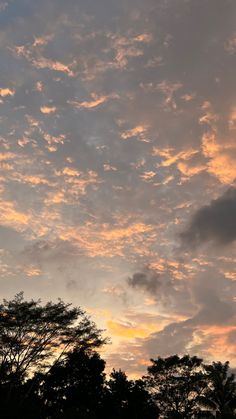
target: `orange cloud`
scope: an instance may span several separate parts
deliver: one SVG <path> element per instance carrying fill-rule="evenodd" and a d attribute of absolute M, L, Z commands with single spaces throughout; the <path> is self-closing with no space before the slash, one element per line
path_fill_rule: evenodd
<path fill-rule="evenodd" d="M 152 171 L 148 171 L 146 172 L 145 172 L 139 176 L 143 179 L 143 180 L 148 181 L 152 180 L 153 178 L 156 174 L 157 173 Z"/>
<path fill-rule="evenodd" d="M 46 35 L 44 36 L 35 38 L 35 40 L 33 44 L 34 47 L 47 45 L 49 42 L 50 41 L 53 39 L 54 35 Z"/>
<path fill-rule="evenodd" d="M 25 267 L 24 271 L 28 277 L 36 277 L 41 275 L 42 273 L 42 272 L 39 268 L 32 266 L 27 266 L 29 267 Z"/>
<path fill-rule="evenodd" d="M 230 113 L 229 119 L 228 123 L 230 131 L 231 130 L 236 130 L 236 107 L 233 107 Z"/>
<path fill-rule="evenodd" d="M 1 201 L 0 204 L 0 222 L 4 225 L 14 228 L 20 231 L 25 228 L 29 222 L 31 217 L 27 214 L 17 210 L 15 207 L 14 203 L 10 201 Z"/>
<path fill-rule="evenodd" d="M 68 103 L 76 107 L 77 108 L 92 109 L 96 108 L 100 105 L 106 102 L 111 99 L 115 99 L 119 97 L 118 95 L 114 94 L 109 95 L 105 96 L 100 96 L 95 93 L 93 93 L 91 94 L 92 100 L 88 101 L 79 102 L 75 101 L 68 101 Z"/>
<path fill-rule="evenodd" d="M 67 167 L 66 166 L 63 170 L 63 174 L 74 177 L 76 176 L 80 176 L 81 174 L 82 173 L 77 170 L 73 168 Z"/>
<path fill-rule="evenodd" d="M 234 140 L 226 142 L 223 144 L 218 141 L 215 132 L 209 132 L 204 134 L 202 138 L 202 149 L 203 155 L 209 159 L 207 166 L 207 171 L 211 174 L 218 178 L 222 183 L 228 184 L 232 184 L 236 178 L 236 146 Z"/>
<path fill-rule="evenodd" d="M 154 147 L 151 155 L 158 156 L 166 158 L 161 162 L 161 166 L 166 167 L 168 167 L 174 164 L 179 161 L 184 160 L 184 161 L 189 160 L 197 154 L 199 153 L 199 150 L 193 149 L 189 149 L 181 151 L 182 152 L 174 153 L 174 148 L 166 148 L 160 149 L 156 147 Z"/>
<path fill-rule="evenodd" d="M 162 93 L 164 97 L 164 108 L 170 109 L 174 109 L 174 111 L 177 107 L 174 97 L 175 92 L 176 92 L 183 87 L 182 83 L 178 82 L 173 83 L 167 80 L 163 80 L 162 82 L 157 84 L 152 82 L 146 83 L 140 83 L 140 87 L 146 92 L 154 92 L 158 91 Z M 157 62 L 151 60 L 148 66 L 151 67 L 153 66 L 162 64 L 162 59 L 160 56 Z"/>
<path fill-rule="evenodd" d="M 143 51 L 133 46 L 126 46 L 126 47 L 118 45 L 116 49 L 116 55 L 115 59 L 118 67 L 121 68 L 121 69 L 126 67 L 128 63 L 128 58 L 131 57 L 138 57 L 143 55 Z"/>
<path fill-rule="evenodd" d="M 31 142 L 31 140 L 29 138 L 23 137 L 21 139 L 17 140 L 18 145 L 21 147 L 23 147 Z"/>
<path fill-rule="evenodd" d="M 2 161 L 11 160 L 16 158 L 16 154 L 9 152 L 4 152 L 0 153 L 0 162 Z"/>
<path fill-rule="evenodd" d="M 65 203 L 67 202 L 64 191 L 61 191 L 54 193 L 49 193 L 46 199 L 45 200 L 45 204 L 49 205 Z"/>
<path fill-rule="evenodd" d="M 236 281 L 236 272 L 234 271 L 225 271 L 227 272 L 223 272 L 225 277 L 228 279 L 230 279 L 234 281 Z"/>
<path fill-rule="evenodd" d="M 34 186 L 41 185 L 50 185 L 50 183 L 47 179 L 40 175 L 28 175 L 24 176 L 20 176 L 20 180 L 21 180 L 26 183 L 28 183 Z"/>
<path fill-rule="evenodd" d="M 44 114 L 48 114 L 55 113 L 57 109 L 55 106 L 42 106 L 40 109 L 40 111 Z"/>
<path fill-rule="evenodd" d="M 105 231 L 101 231 L 101 237 L 108 241 L 120 239 L 132 236 L 132 235 L 141 234 L 146 232 L 150 232 L 153 228 L 152 226 L 141 223 L 135 223 L 123 228 L 119 228 L 107 229 L 106 227 Z"/>
<path fill-rule="evenodd" d="M 47 143 L 46 148 L 47 148 L 49 152 L 53 152 L 57 151 L 58 145 L 62 145 L 64 144 L 66 139 L 65 135 L 59 135 L 56 137 L 51 135 L 47 133 L 43 133 L 43 137 L 44 139 Z"/>
<path fill-rule="evenodd" d="M 58 61 L 54 61 L 46 58 L 37 54 L 37 56 L 35 59 L 34 54 L 35 56 L 34 50 L 30 49 L 23 45 L 13 48 L 12 51 L 19 57 L 23 57 L 32 64 L 35 68 L 42 69 L 48 69 L 65 73 L 70 77 L 74 77 L 75 75 L 71 68 L 72 64 L 68 65 L 62 63 Z"/>
<path fill-rule="evenodd" d="M 105 164 L 103 165 L 104 171 L 117 171 L 117 168 L 113 166 L 112 166 L 109 164 Z"/>
<path fill-rule="evenodd" d="M 122 133 L 121 136 L 121 138 L 125 140 L 136 136 L 142 138 L 140 139 L 144 139 L 147 130 L 147 126 L 139 125 L 135 127 Z"/>
<path fill-rule="evenodd" d="M 66 65 L 60 62 L 56 61 L 52 61 L 52 60 L 42 57 L 38 59 L 32 59 L 32 65 L 37 68 L 40 69 L 48 68 L 48 69 L 52 70 L 66 73 L 69 77 L 74 77 L 75 75 L 75 73 L 71 70 L 69 65 Z"/>
<path fill-rule="evenodd" d="M 43 90 L 43 83 L 41 81 L 37 81 L 39 82 L 36 82 L 36 86 L 35 86 L 37 91 L 40 92 L 44 91 Z"/>
<path fill-rule="evenodd" d="M 107 322 L 107 326 L 111 334 L 114 335 L 118 336 L 122 338 L 129 338 L 127 339 L 142 337 L 142 338 L 146 337 L 151 333 L 146 330 L 142 328 L 135 326 L 134 327 L 124 324 L 110 320 Z"/>
<path fill-rule="evenodd" d="M 227 359 L 231 362 L 231 367 L 236 366 L 236 359 L 235 355 L 236 349 L 236 342 L 233 342 L 228 339 L 228 335 L 232 332 L 236 332 L 236 326 L 214 326 L 203 329 L 203 336 L 210 336 L 211 340 L 211 344 L 207 347 L 206 351 L 208 355 L 212 360 L 216 359 L 223 362 Z M 203 340 L 204 343 L 204 337 Z"/>
<path fill-rule="evenodd" d="M 196 96 L 196 94 L 194 93 L 190 94 L 185 94 L 180 97 L 186 102 L 192 101 Z"/>
<path fill-rule="evenodd" d="M 210 102 L 206 101 L 207 102 L 204 102 L 201 108 L 204 112 L 204 113 L 199 119 L 199 123 L 202 124 L 206 124 L 213 128 L 215 127 L 218 120 L 219 120 L 219 116 L 215 113 L 214 113 L 211 105 Z"/>
<path fill-rule="evenodd" d="M 143 33 L 145 34 L 141 34 L 137 36 L 134 38 L 133 39 L 134 41 L 144 43 L 149 43 L 151 42 L 153 38 L 151 34 Z"/>
<path fill-rule="evenodd" d="M 193 176 L 197 175 L 206 169 L 206 166 L 201 164 L 199 165 L 191 166 L 183 162 L 179 162 L 177 165 L 178 170 L 187 178 L 191 178 Z"/>
<path fill-rule="evenodd" d="M 137 326 L 136 324 L 131 324 L 129 323 L 110 320 L 107 321 L 107 326 L 111 334 L 119 337 L 123 339 L 127 339 L 144 338 L 148 337 L 151 333 L 161 330 L 160 325 L 154 324 L 145 324 Z"/>
<path fill-rule="evenodd" d="M 127 246 L 131 249 L 145 253 L 145 248 L 139 249 L 139 240 L 143 239 L 144 234 L 147 240 L 146 235 L 152 235 L 153 230 L 153 226 L 148 225 L 141 223 L 135 223 L 122 227 L 117 227 L 106 225 L 108 224 L 98 225 L 90 222 L 85 225 L 78 228 L 60 228 L 59 235 L 62 240 L 72 240 L 90 256 L 92 257 L 101 256 L 105 256 L 110 258 L 116 256 L 125 256 L 125 247 Z"/>
<path fill-rule="evenodd" d="M 8 88 L 0 88 L 0 97 L 13 96 L 15 94 L 15 90 Z"/>

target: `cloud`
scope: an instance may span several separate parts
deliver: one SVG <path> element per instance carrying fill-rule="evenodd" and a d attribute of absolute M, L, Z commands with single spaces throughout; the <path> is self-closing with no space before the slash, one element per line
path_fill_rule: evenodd
<path fill-rule="evenodd" d="M 164 157 L 165 159 L 166 160 L 162 160 L 161 165 L 165 167 L 168 167 L 179 162 L 191 160 L 197 153 L 198 155 L 198 150 L 191 149 L 187 149 L 178 153 L 175 153 L 173 149 L 168 148 L 160 149 L 154 146 L 153 151 L 153 155 L 156 156 Z"/>
<path fill-rule="evenodd" d="M 145 293 L 154 300 L 155 304 L 159 311 L 166 314 L 171 312 L 172 313 L 184 315 L 188 315 L 193 312 L 193 305 L 190 297 L 190 293 L 188 281 L 185 281 L 184 274 L 175 266 L 170 265 L 165 260 L 164 264 L 156 264 L 159 265 L 156 269 L 146 268 L 139 272 L 134 273 L 131 277 L 128 278 L 127 282 L 130 287 L 138 292 L 143 292 Z"/>
<path fill-rule="evenodd" d="M 0 5 L 0 13 L 4 11 L 5 11 L 5 10 L 8 6 L 8 2 L 2 2 Z"/>
<path fill-rule="evenodd" d="M 9 152 L 4 152 L 0 153 L 0 162 L 5 161 L 12 160 L 16 158 L 16 154 Z"/>
<path fill-rule="evenodd" d="M 150 333 L 146 338 L 137 337 L 129 347 L 131 352 L 139 348 L 139 352 L 137 353 L 138 361 L 149 357 L 166 356 L 175 353 L 183 354 L 187 352 L 191 354 L 197 354 L 205 358 L 206 361 L 216 359 L 223 360 L 228 359 L 235 362 L 235 341 L 233 341 L 235 333 L 236 310 L 233 296 L 236 290 L 236 285 L 234 281 L 228 280 L 222 275 L 218 273 L 216 268 L 208 268 L 202 273 L 197 272 L 191 283 L 191 288 L 189 298 L 192 302 L 194 310 L 191 315 L 184 318 L 179 315 L 174 319 L 168 318 L 168 324 L 164 324 L 161 329 Z M 146 290 L 153 295 L 158 295 L 158 287 L 147 284 L 147 279 L 141 276 L 136 278 L 135 282 L 136 286 L 145 287 L 147 286 Z M 178 301 L 179 306 L 183 305 L 183 300 Z M 128 345 L 123 344 L 123 351 L 125 345 L 128 350 Z"/>
<path fill-rule="evenodd" d="M 103 104 L 109 100 L 113 99 L 117 99 L 119 96 L 115 94 L 111 94 L 106 96 L 100 96 L 95 93 L 91 93 L 91 96 L 92 100 L 88 101 L 79 102 L 75 101 L 68 101 L 68 103 L 76 108 L 83 109 L 94 109 Z"/>
<path fill-rule="evenodd" d="M 184 232 L 180 234 L 183 244 L 191 247 L 195 247 L 206 242 L 211 242 L 217 245 L 227 245 L 233 243 L 236 239 L 236 188 L 229 188 L 223 195 L 216 199 L 212 200 L 210 204 L 202 207 L 195 213 L 189 225 Z"/>
<path fill-rule="evenodd" d="M 162 356 L 166 356 L 171 355 L 175 353 L 182 354 L 186 352 L 186 349 L 193 339 L 194 329 L 185 322 L 178 322 L 172 323 L 167 326 L 161 331 L 150 335 L 143 344 L 144 350 L 148 352 L 152 357 Z"/>
<path fill-rule="evenodd" d="M 45 57 L 41 57 L 38 59 L 32 59 L 32 65 L 37 68 L 40 69 L 47 69 L 54 70 L 54 71 L 66 73 L 69 77 L 74 77 L 75 75 L 75 73 L 70 69 L 71 65 L 66 65 L 62 63 L 57 61 L 53 61 L 49 59 L 43 58 Z"/>
<path fill-rule="evenodd" d="M 59 61 L 55 61 L 51 59 L 47 58 L 46 58 L 39 53 L 35 53 L 34 49 L 24 45 L 20 45 L 22 46 L 17 46 L 13 48 L 12 47 L 12 52 L 18 56 L 19 57 L 24 57 L 28 62 L 32 64 L 32 66 L 38 69 L 47 69 L 52 70 L 57 72 L 61 72 L 66 74 L 70 77 L 74 77 L 76 75 L 75 74 L 71 68 L 72 64 L 67 65 Z"/>
<path fill-rule="evenodd" d="M 140 337 L 146 337 L 150 334 L 151 328 L 152 327 L 141 327 L 136 324 L 132 324 L 131 322 L 120 322 L 112 320 L 108 320 L 107 323 L 107 327 L 110 332 L 114 335 L 118 336 L 122 338 L 126 338 L 130 339 Z"/>
<path fill-rule="evenodd" d="M 213 132 L 209 131 L 203 135 L 202 140 L 202 152 L 204 157 L 208 159 L 207 165 L 207 171 L 212 175 L 219 179 L 223 184 L 232 184 L 236 178 L 236 148 L 234 140 L 226 139 L 223 143 L 219 141 L 218 137 L 214 131 Z M 234 120 L 231 114 L 231 118 L 229 120 L 230 128 L 234 124 Z"/>
<path fill-rule="evenodd" d="M 227 40 L 225 43 L 225 48 L 228 53 L 233 55 L 234 53 L 235 55 L 236 49 L 236 33 L 234 32 Z"/>
<path fill-rule="evenodd" d="M 71 263 L 71 259 L 79 256 L 78 250 L 73 244 L 67 241 L 62 241 L 58 239 L 53 241 L 54 240 L 36 240 L 25 246 L 24 250 L 22 251 L 21 256 L 23 256 L 30 261 L 34 263 L 42 264 L 46 262 L 52 263 L 57 261 L 60 262 L 64 262 Z"/>
<path fill-rule="evenodd" d="M 48 114 L 55 113 L 57 109 L 55 106 L 42 106 L 40 109 L 40 111 L 44 114 Z"/>
<path fill-rule="evenodd" d="M 144 141 L 146 137 L 146 135 L 147 127 L 145 126 L 140 125 L 138 126 L 137 126 L 132 129 L 126 131 L 121 134 L 121 138 L 124 140 L 126 140 L 130 138 L 136 137 L 142 141 Z"/>
<path fill-rule="evenodd" d="M 177 165 L 178 169 L 182 174 L 184 178 L 184 179 L 188 179 L 203 172 L 206 168 L 207 167 L 201 164 L 191 166 L 186 163 L 182 162 L 179 162 Z"/>
<path fill-rule="evenodd" d="M 0 88 L 0 97 L 13 96 L 15 93 L 16 92 L 12 89 L 8 88 Z"/>
<path fill-rule="evenodd" d="M 152 294 L 152 293 L 156 293 L 161 284 L 161 282 L 157 274 L 153 272 L 148 273 L 140 272 L 136 272 L 138 273 L 134 273 L 132 277 L 128 278 L 128 285 L 134 288 L 142 288 L 146 290 Z"/>
<path fill-rule="evenodd" d="M 37 267 L 30 265 L 32 266 L 26 266 L 25 268 L 25 272 L 28 277 L 36 277 L 41 275 L 42 273 L 42 271 Z"/>
<path fill-rule="evenodd" d="M 132 253 L 137 246 L 151 235 L 153 230 L 151 225 L 147 225 L 143 223 L 132 223 L 121 226 L 117 226 L 111 223 L 111 224 L 105 223 L 101 225 L 95 222 L 88 221 L 86 225 L 82 225 L 79 227 L 73 227 L 61 228 L 60 235 L 60 239 L 72 242 L 81 249 L 88 255 L 91 257 L 102 257 L 113 258 L 117 256 L 129 258 L 130 253 Z"/>
<path fill-rule="evenodd" d="M 17 209 L 16 208 L 13 202 L 9 201 L 0 201 L 0 206 L 1 210 L 0 221 L 3 226 L 8 226 L 17 230 L 17 231 L 21 231 L 27 228 L 28 224 L 30 220 L 30 216 L 26 213 L 22 212 Z"/>

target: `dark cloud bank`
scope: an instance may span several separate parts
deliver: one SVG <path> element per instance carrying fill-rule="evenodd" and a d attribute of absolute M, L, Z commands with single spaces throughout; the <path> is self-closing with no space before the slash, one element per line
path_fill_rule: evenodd
<path fill-rule="evenodd" d="M 174 353 L 184 353 L 188 351 L 199 354 L 207 359 L 209 355 L 207 349 L 212 343 L 209 336 L 202 335 L 202 329 L 214 326 L 221 327 L 234 325 L 236 318 L 236 308 L 232 297 L 235 293 L 236 287 L 236 282 L 225 279 L 224 275 L 218 273 L 214 267 L 197 275 L 192 279 L 191 284 L 186 283 L 187 289 L 176 291 L 174 281 L 167 280 L 167 274 L 162 276 L 150 271 L 138 272 L 128 279 L 129 286 L 137 290 L 142 290 L 155 299 L 158 307 L 160 303 L 163 308 L 171 308 L 170 312 L 186 316 L 185 320 L 181 319 L 174 321 L 166 326 L 160 331 L 153 333 L 144 339 L 137 339 L 137 341 L 149 355 L 154 356 L 158 354 L 162 356 Z M 225 338 L 227 343 L 234 342 L 234 335 L 229 331 Z M 194 336 L 196 332 L 200 339 L 199 342 L 193 342 Z M 169 303 L 164 307 L 163 303 L 164 301 Z M 164 286 L 165 279 L 167 282 Z M 167 294 L 169 298 L 167 302 Z"/>
<path fill-rule="evenodd" d="M 194 215 L 189 225 L 185 231 L 181 233 L 181 237 L 183 244 L 192 248 L 206 242 L 210 241 L 218 245 L 226 245 L 232 243 L 236 240 L 236 189 L 232 187 L 217 199 L 211 201 L 211 203 L 199 209 Z"/>

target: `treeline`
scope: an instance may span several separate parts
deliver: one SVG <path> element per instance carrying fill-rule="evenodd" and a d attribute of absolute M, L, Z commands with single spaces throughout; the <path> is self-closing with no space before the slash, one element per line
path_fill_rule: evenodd
<path fill-rule="evenodd" d="M 215 362 L 206 366 L 199 357 L 186 355 L 181 357 L 177 355 L 152 360 L 145 376 L 139 380 L 129 380 L 124 371 L 113 371 L 108 378 L 105 374 L 105 363 L 98 351 L 106 342 L 101 332 L 81 308 L 74 308 L 60 300 L 56 303 L 49 302 L 43 306 L 39 301 L 26 301 L 22 292 L 9 301 L 5 300 L 0 305 L 0 418 L 5 419 L 150 419 L 162 419 L 226 418 L 236 418 L 236 383 L 227 363 Z"/>

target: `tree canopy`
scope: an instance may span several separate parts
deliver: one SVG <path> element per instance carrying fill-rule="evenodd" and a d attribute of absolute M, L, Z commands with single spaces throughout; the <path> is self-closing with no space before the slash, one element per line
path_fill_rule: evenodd
<path fill-rule="evenodd" d="M 208 374 L 208 386 L 201 399 L 201 403 L 208 408 L 213 410 L 216 414 L 217 417 L 228 418 L 234 417 L 233 414 L 236 408 L 236 389 L 235 374 L 230 373 L 229 366 L 229 362 L 222 363 L 220 362 L 214 362 L 210 365 L 205 365 L 205 369 Z"/>
<path fill-rule="evenodd" d="M 170 418 L 192 418 L 194 414 L 199 413 L 199 398 L 204 391 L 207 384 L 206 375 L 202 369 L 202 359 L 195 356 L 191 357 L 188 355 L 181 357 L 174 355 L 164 359 L 159 357 L 157 360 L 151 360 L 152 364 L 148 369 L 148 374 L 145 378 L 148 387 L 149 387 L 158 406 L 160 411 L 162 412 Z"/>
<path fill-rule="evenodd" d="M 25 301 L 23 293 L 19 293 L 10 301 L 4 300 L 0 307 L 0 365 L 1 373 L 5 375 L 6 380 L 11 379 L 13 377 L 22 378 L 35 368 L 45 368 L 51 360 L 56 358 L 60 359 L 70 349 L 75 346 L 88 347 L 99 347 L 105 342 L 101 335 L 101 331 L 96 328 L 95 324 L 90 321 L 81 308 L 75 308 L 59 299 L 57 303 L 48 302 L 43 306 L 40 301 Z"/>
<path fill-rule="evenodd" d="M 158 357 L 152 360 L 145 377 L 135 380 L 130 380 L 124 371 L 114 369 L 108 377 L 105 370 L 106 364 L 99 352 L 99 348 L 108 341 L 102 337 L 102 333 L 80 307 L 73 307 L 60 300 L 43 304 L 38 300 L 25 301 L 23 293 L 19 293 L 11 300 L 4 300 L 0 305 L 0 419 L 177 419 L 217 418 L 226 419 L 236 418 L 236 384 L 234 375 L 230 371 L 229 363 L 214 362 L 205 365 L 200 357 L 187 355 L 174 355 L 164 358 Z"/>

